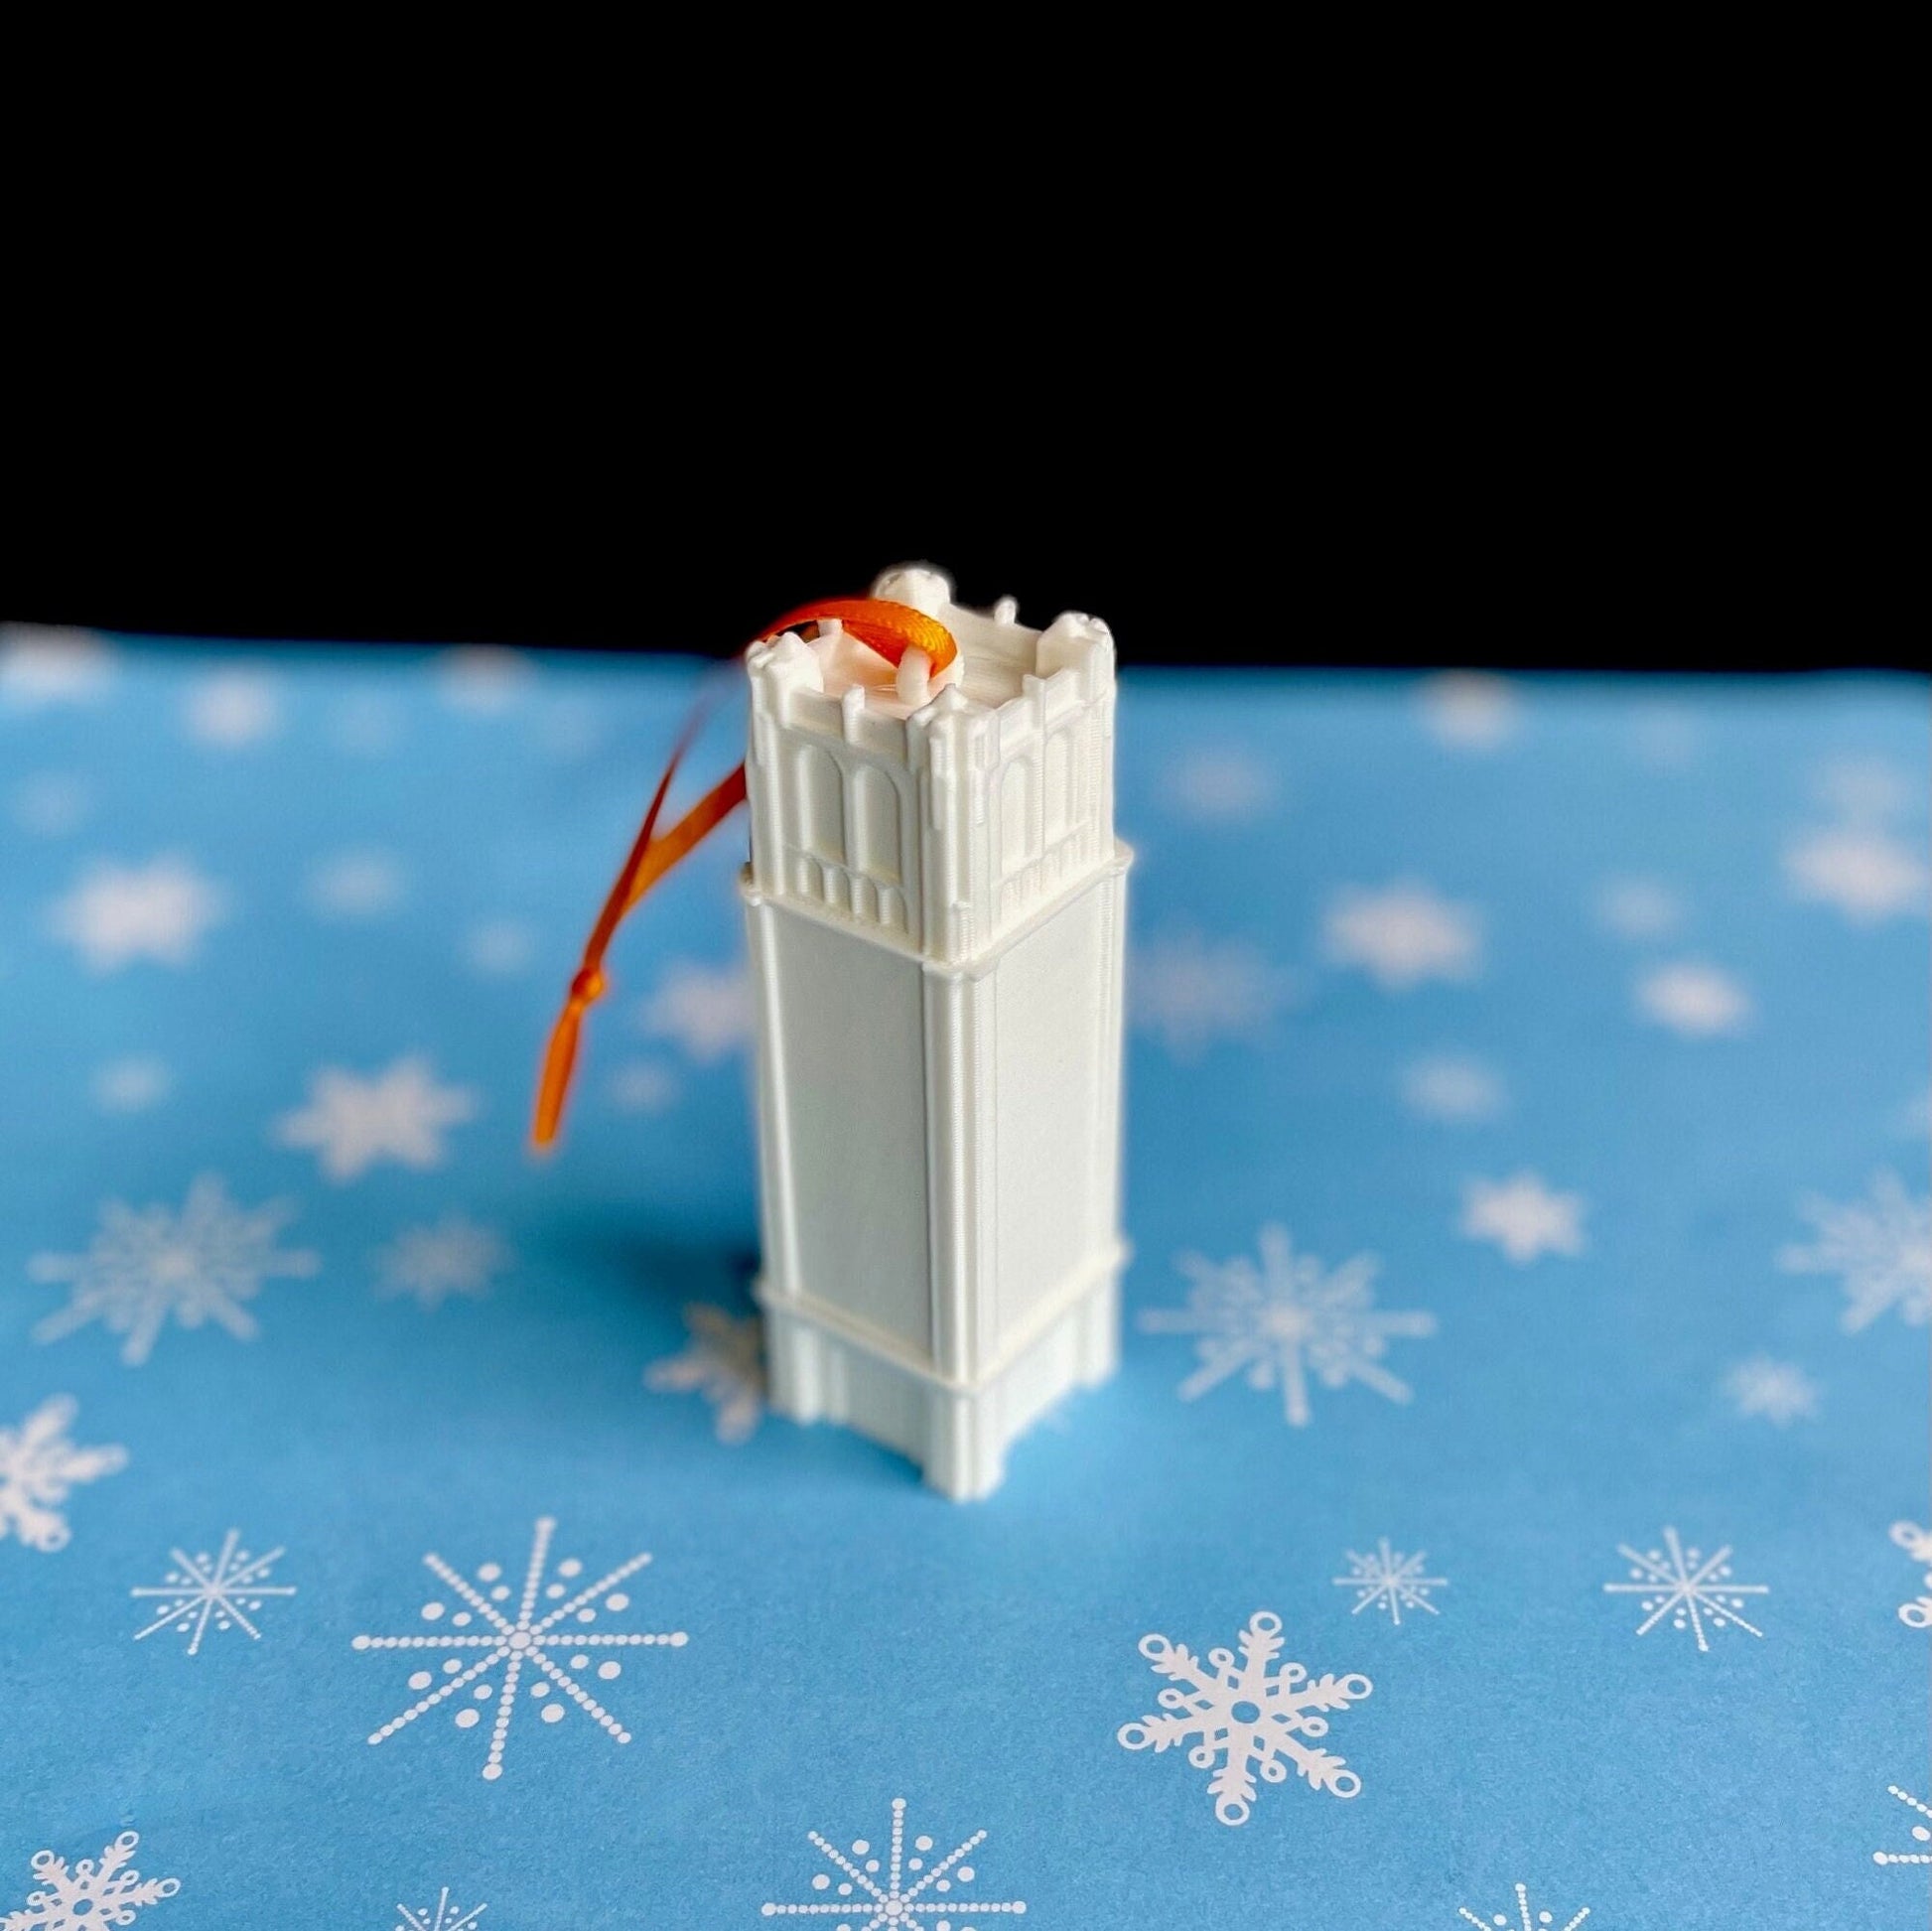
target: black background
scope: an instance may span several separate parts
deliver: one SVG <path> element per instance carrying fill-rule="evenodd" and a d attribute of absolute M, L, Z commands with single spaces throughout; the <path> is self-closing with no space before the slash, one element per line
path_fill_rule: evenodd
<path fill-rule="evenodd" d="M 212 479 L 180 462 L 182 440 L 80 451 L 76 481 L 43 491 L 0 544 L 0 618 L 196 637 L 390 643 L 457 642 L 728 654 L 784 610 L 815 597 L 859 593 L 886 564 L 922 559 L 948 570 L 966 604 L 1017 596 L 1026 622 L 1076 608 L 1108 619 L 1126 662 L 1754 670 L 1924 667 L 1923 640 L 1879 591 L 1896 529 L 1786 488 L 1795 460 L 1737 414 L 1700 425 L 1607 403 L 1540 419 L 1518 399 L 1507 415 L 1479 398 L 1445 421 L 1405 412 L 1325 422 L 1319 435 L 1203 398 L 1183 434 L 1122 406 L 1077 423 L 956 398 L 944 419 L 901 427 L 869 400 L 789 430 L 779 407 L 665 429 L 649 410 L 565 409 L 569 436 L 500 439 L 501 412 L 474 421 L 360 421 L 319 456 L 283 418 L 265 421 L 261 450 L 227 448 Z"/>

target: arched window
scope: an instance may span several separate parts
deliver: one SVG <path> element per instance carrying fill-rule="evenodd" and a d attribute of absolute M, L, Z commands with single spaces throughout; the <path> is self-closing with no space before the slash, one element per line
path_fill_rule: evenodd
<path fill-rule="evenodd" d="M 1029 759 L 1019 759 L 1009 765 L 1002 779 L 999 834 L 1002 871 L 1009 875 L 1023 868 L 1035 854 L 1032 821 L 1032 764 Z"/>
<path fill-rule="evenodd" d="M 795 767 L 801 844 L 824 860 L 843 865 L 846 857 L 842 778 L 837 762 L 827 752 L 815 747 L 805 747 L 799 752 Z"/>
<path fill-rule="evenodd" d="M 866 765 L 859 768 L 853 784 L 856 863 L 870 878 L 896 883 L 901 876 L 899 793 L 890 777 L 874 766 Z"/>
<path fill-rule="evenodd" d="M 1070 761 L 1066 731 L 1051 734 L 1046 743 L 1043 775 L 1043 802 L 1046 840 L 1050 842 L 1064 833 L 1071 813 L 1070 782 Z"/>

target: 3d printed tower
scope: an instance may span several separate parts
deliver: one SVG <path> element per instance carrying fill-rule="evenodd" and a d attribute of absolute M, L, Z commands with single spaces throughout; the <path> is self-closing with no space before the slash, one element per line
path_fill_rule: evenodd
<path fill-rule="evenodd" d="M 747 768 L 753 852 L 743 885 L 756 998 L 764 1308 L 773 1406 L 795 1419 L 840 1421 L 912 1456 L 931 1484 L 953 1498 L 985 1496 L 1000 1484 L 1009 1444 L 1068 1389 L 1105 1380 L 1118 1359 L 1120 1102 L 1125 876 L 1131 856 L 1113 835 L 1114 649 L 1104 623 L 1069 613 L 1040 632 L 1019 625 L 1011 599 L 989 615 L 956 607 L 948 579 L 928 569 L 886 574 L 871 594 L 918 608 L 952 630 L 959 660 L 927 687 L 834 628 L 811 644 L 791 634 L 750 653 L 752 709 Z"/>

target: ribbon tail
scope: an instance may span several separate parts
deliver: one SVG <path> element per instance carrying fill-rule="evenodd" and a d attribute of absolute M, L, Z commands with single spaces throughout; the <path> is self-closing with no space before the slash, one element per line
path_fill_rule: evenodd
<path fill-rule="evenodd" d="M 573 999 L 558 1017 L 549 1036 L 541 1074 L 532 1132 L 535 1147 L 547 1151 L 555 1142 L 578 1054 L 584 1007 Z"/>
<path fill-rule="evenodd" d="M 664 836 L 651 844 L 637 868 L 621 909 L 625 914 L 676 865 L 748 796 L 745 766 L 741 763 L 688 811 Z"/>
<path fill-rule="evenodd" d="M 549 1149 L 556 1140 L 578 1057 L 584 1015 L 607 988 L 601 967 L 604 950 L 620 922 L 658 882 L 747 797 L 746 772 L 742 763 L 716 785 L 659 839 L 649 837 L 664 793 L 662 784 L 645 823 L 642 848 L 634 851 L 611 897 L 588 952 L 549 1037 L 540 1078 L 532 1129 L 533 1142 L 538 1149 Z"/>

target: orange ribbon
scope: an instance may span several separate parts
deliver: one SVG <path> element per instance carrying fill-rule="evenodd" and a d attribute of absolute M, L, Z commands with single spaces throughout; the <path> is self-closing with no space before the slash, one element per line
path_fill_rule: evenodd
<path fill-rule="evenodd" d="M 602 965 L 610 942 L 627 912 L 746 797 L 748 788 L 743 762 L 709 791 L 659 839 L 656 828 L 671 782 L 703 720 L 707 706 L 701 698 L 681 730 L 627 858 L 603 905 L 549 1038 L 540 1077 L 532 1130 L 535 1146 L 548 1149 L 556 1139 L 574 1072 L 586 1011 L 609 989 Z M 798 608 L 765 628 L 759 641 L 766 641 L 788 629 L 837 621 L 844 629 L 897 666 L 908 648 L 924 651 L 936 675 L 954 661 L 958 651 L 951 633 L 936 621 L 907 606 L 871 598 L 828 599 Z"/>

